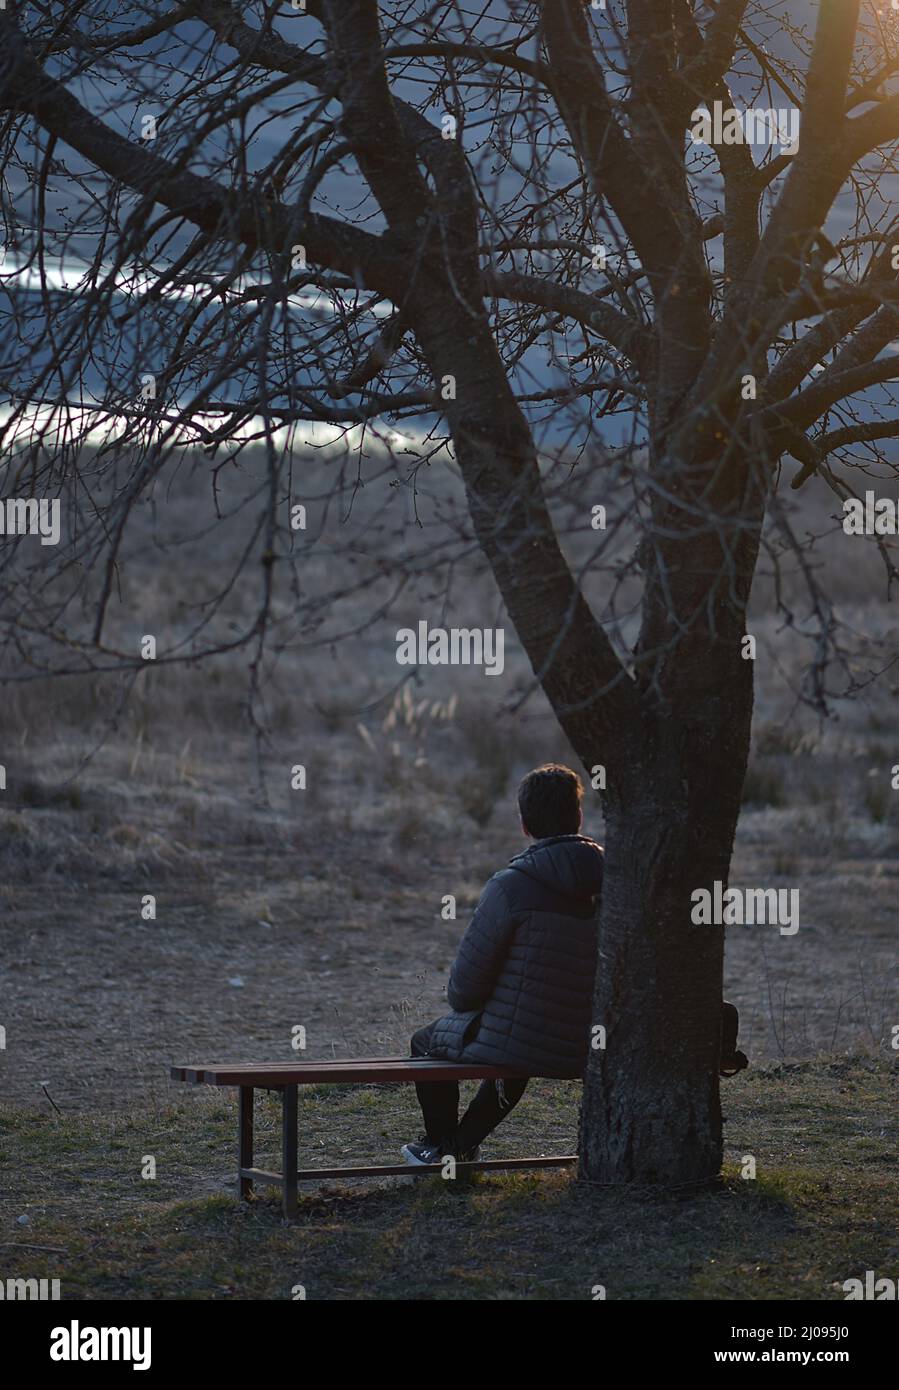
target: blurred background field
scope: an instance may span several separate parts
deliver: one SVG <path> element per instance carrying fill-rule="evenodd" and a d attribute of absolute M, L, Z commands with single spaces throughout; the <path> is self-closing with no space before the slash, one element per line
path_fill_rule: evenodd
<path fill-rule="evenodd" d="M 412 1028 L 444 1010 L 443 985 L 459 938 L 485 879 L 523 846 L 515 815 L 515 784 L 533 764 L 573 759 L 507 623 L 503 677 L 475 668 L 397 666 L 395 631 L 425 618 L 433 626 L 498 626 L 503 611 L 471 537 L 454 465 L 368 444 L 365 456 L 337 446 L 295 457 L 281 507 L 270 640 L 257 693 L 248 704 L 254 643 L 203 661 L 168 665 L 163 658 L 251 630 L 261 594 L 263 536 L 256 525 L 268 486 L 262 449 L 219 468 L 200 451 L 169 465 L 135 509 L 116 575 L 103 642 L 134 657 L 144 634 L 156 635 L 161 660 L 138 671 L 36 679 L 5 686 L 2 728 L 7 787 L 0 803 L 3 1016 L 8 1044 L 0 1059 L 3 1097 L 46 1111 L 42 1082 L 65 1112 L 165 1099 L 168 1063 L 405 1053 Z M 817 480 L 784 500 L 797 535 L 822 535 L 809 557 L 830 592 L 856 693 L 824 720 L 795 697 L 812 647 L 797 557 L 782 555 L 778 585 L 795 625 L 775 609 L 771 554 L 762 557 L 750 628 L 757 640 L 754 745 L 731 883 L 800 889 L 800 931 L 790 938 L 767 926 L 729 929 L 725 993 L 740 1006 L 743 1048 L 760 1064 L 890 1050 L 897 1009 L 896 895 L 899 890 L 899 793 L 890 787 L 898 756 L 895 668 L 870 679 L 896 645 L 897 622 L 875 546 L 840 530 L 838 501 Z M 547 479 L 566 548 L 594 606 L 624 639 L 635 631 L 630 495 L 609 461 L 583 461 Z M 98 569 L 52 623 L 65 642 L 88 635 L 103 573 Z M 5 570 L 41 587 L 53 558 L 34 541 L 20 541 Z M 39 589 L 44 612 L 75 588 L 68 569 Z M 588 791 L 585 832 L 603 839 L 598 799 Z M 289 503 L 307 507 L 306 529 L 288 536 Z M 24 674 L 20 655 L 8 644 L 2 674 Z M 590 530 L 591 506 L 608 506 L 607 531 Z M 157 919 L 141 920 L 142 895 L 156 896 Z M 293 765 L 306 766 L 306 790 L 290 790 Z M 306 1027 L 306 1053 L 291 1049 L 294 1025 Z M 77 500 L 62 477 L 70 532 Z M 447 894 L 458 902 L 455 922 L 440 915 Z M 59 660 L 63 640 L 33 646 Z M 606 601 L 618 574 L 614 613 Z"/>

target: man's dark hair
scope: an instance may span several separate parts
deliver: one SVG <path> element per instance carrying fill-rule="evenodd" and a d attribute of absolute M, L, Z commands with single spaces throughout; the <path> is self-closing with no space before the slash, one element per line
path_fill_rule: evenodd
<path fill-rule="evenodd" d="M 580 777 L 568 767 L 558 764 L 546 764 L 528 773 L 519 785 L 518 802 L 521 819 L 527 832 L 537 840 L 553 836 L 578 833 L 581 822 L 581 803 L 583 787 Z"/>

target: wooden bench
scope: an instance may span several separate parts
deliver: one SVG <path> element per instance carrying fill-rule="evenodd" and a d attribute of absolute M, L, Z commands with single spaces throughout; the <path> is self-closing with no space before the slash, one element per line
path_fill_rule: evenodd
<path fill-rule="evenodd" d="M 323 1167 L 298 1171 L 297 1095 L 299 1086 L 323 1083 L 381 1085 L 416 1081 L 502 1079 L 515 1074 L 492 1067 L 458 1064 L 430 1058 L 396 1058 L 275 1064 L 172 1066 L 171 1078 L 196 1085 L 231 1086 L 239 1087 L 238 1120 L 238 1181 L 240 1198 L 249 1199 L 255 1182 L 280 1188 L 285 1218 L 297 1215 L 297 1183 L 303 1181 L 343 1177 L 352 1178 L 400 1175 L 407 1176 L 440 1174 L 441 1164 L 414 1166 L 403 1164 L 345 1167 Z M 253 1093 L 258 1089 L 280 1091 L 282 1098 L 282 1173 L 270 1172 L 254 1167 Z M 488 1160 L 457 1164 L 457 1171 L 526 1169 L 575 1165 L 576 1154 L 551 1157 Z"/>

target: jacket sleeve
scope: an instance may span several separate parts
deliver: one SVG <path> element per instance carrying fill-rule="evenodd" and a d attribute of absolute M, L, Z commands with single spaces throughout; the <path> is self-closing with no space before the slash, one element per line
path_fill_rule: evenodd
<path fill-rule="evenodd" d="M 485 886 L 472 919 L 463 937 L 446 986 L 448 1002 L 454 1011 L 467 1011 L 482 1008 L 490 997 L 511 944 L 515 923 L 505 892 L 498 878 L 494 877 Z"/>

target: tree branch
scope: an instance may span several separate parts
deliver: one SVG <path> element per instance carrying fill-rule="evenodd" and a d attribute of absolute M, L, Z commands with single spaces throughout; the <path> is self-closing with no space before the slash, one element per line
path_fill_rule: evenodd
<path fill-rule="evenodd" d="M 85 108 L 61 83 L 44 72 L 33 58 L 10 14 L 0 12 L 0 45 L 5 57 L 0 72 L 0 103 L 34 117 L 43 128 L 67 144 L 116 181 L 149 199 L 166 207 L 210 235 L 255 249 L 263 248 L 289 257 L 291 245 L 301 235 L 309 259 L 326 268 L 338 272 L 391 296 L 401 296 L 409 265 L 397 245 L 329 217 L 308 213 L 299 226 L 295 208 L 273 200 L 261 207 L 258 199 L 226 189 L 207 176 L 178 169 L 161 156 L 115 132 Z"/>
<path fill-rule="evenodd" d="M 515 302 L 546 308 L 570 318 L 593 330 L 630 359 L 643 375 L 651 370 L 653 343 L 651 335 L 640 323 L 583 291 L 535 276 L 514 272 L 502 272 L 486 269 L 482 274 L 482 283 L 486 293 Z"/>
<path fill-rule="evenodd" d="M 680 73 L 680 81 L 686 88 L 691 101 L 695 95 L 702 96 L 724 78 L 732 60 L 743 17 L 749 0 L 720 0 L 714 15 L 704 31 L 702 46 L 683 68 Z"/>

